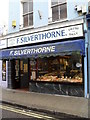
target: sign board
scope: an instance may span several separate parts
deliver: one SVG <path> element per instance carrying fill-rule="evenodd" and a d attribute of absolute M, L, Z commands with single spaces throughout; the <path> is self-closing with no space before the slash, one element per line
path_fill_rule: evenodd
<path fill-rule="evenodd" d="M 70 56 L 71 53 L 75 51 L 79 51 L 79 53 L 84 55 L 85 53 L 85 41 L 82 39 L 78 40 L 68 41 L 61 42 L 58 42 L 50 44 L 37 45 L 36 47 L 36 45 L 32 46 L 22 47 L 10 49 L 1 50 L 1 55 L 0 57 L 3 58 L 9 59 L 12 58 L 19 58 L 17 57 L 22 58 L 33 58 L 33 57 L 35 58 L 44 56 L 53 55 L 51 54 L 58 55 L 64 55 L 62 54 L 66 55 L 65 54 L 67 55 L 67 52 Z"/>
<path fill-rule="evenodd" d="M 0 49 L 6 48 L 7 46 L 7 40 L 6 39 L 4 40 L 0 40 Z"/>
<path fill-rule="evenodd" d="M 78 25 L 74 26 L 71 26 L 63 28 L 59 28 L 51 30 L 41 32 L 25 35 L 24 35 L 13 38 L 8 39 L 8 47 L 17 46 L 27 44 L 37 43 L 42 42 L 55 40 L 59 40 L 69 38 L 79 37 L 83 36 L 83 29 L 82 25 Z"/>

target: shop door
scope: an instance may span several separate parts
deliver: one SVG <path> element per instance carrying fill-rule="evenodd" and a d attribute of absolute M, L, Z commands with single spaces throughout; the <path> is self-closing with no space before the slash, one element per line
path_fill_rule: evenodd
<path fill-rule="evenodd" d="M 29 86 L 29 78 L 28 75 L 29 77 L 28 73 L 29 75 L 28 68 L 28 59 L 22 59 L 24 60 L 20 60 L 20 87 L 23 88 L 28 88 Z"/>
<path fill-rule="evenodd" d="M 12 60 L 11 63 L 11 74 L 12 84 L 12 88 L 17 89 L 15 88 L 20 88 L 20 77 L 19 70 L 20 72 L 19 60 Z"/>

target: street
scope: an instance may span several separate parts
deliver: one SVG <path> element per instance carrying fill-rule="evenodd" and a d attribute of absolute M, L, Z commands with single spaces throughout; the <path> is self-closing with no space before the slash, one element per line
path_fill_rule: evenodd
<path fill-rule="evenodd" d="M 20 108 L 22 107 L 12 106 L 7 104 L 3 104 L 1 105 L 0 106 L 0 110 L 2 110 L 2 120 L 10 120 L 8 119 L 12 120 L 15 119 L 19 120 L 20 119 L 24 119 L 29 120 L 27 119 L 34 120 L 63 120 L 68 119 L 66 120 L 70 119 L 69 120 L 77 119 L 75 120 L 80 119 L 76 117 L 76 119 L 74 116 L 64 115 L 66 114 L 57 115 L 49 113 L 35 111 L 28 109 Z"/>
<path fill-rule="evenodd" d="M 51 95 L 49 98 L 49 95 L 45 96 L 41 94 L 31 93 L 24 91 L 19 91 L 7 89 L 2 89 L 2 98 L 0 98 L 0 118 L 1 116 L 4 118 L 1 120 L 7 120 L 11 119 L 9 120 L 20 119 L 20 120 L 23 119 L 29 120 L 27 119 L 36 120 L 65 120 L 85 120 L 85 118 L 81 118 L 73 115 L 74 114 L 68 114 L 67 112 L 67 114 L 63 112 L 59 112 L 54 110 L 50 111 L 51 110 L 46 109 L 47 104 L 46 103 L 44 107 L 44 105 L 45 101 L 50 100 L 48 105 L 48 108 L 50 103 L 51 105 L 55 106 L 55 104 L 51 104 L 51 99 Z M 42 110 L 39 105 L 41 104 L 43 105 Z M 59 106 L 61 105 L 59 101 Z M 2 112 L 2 115 L 1 114 Z"/>
<path fill-rule="evenodd" d="M 11 119 L 19 118 L 17 119 L 21 118 L 20 119 L 22 118 L 25 119 L 38 120 L 38 119 L 41 120 L 52 120 L 56 119 L 51 116 L 41 113 L 30 110 L 17 107 L 8 105 L 0 105 L 0 109 L 2 109 L 2 118 L 11 118 L 9 119 L 13 118 Z"/>

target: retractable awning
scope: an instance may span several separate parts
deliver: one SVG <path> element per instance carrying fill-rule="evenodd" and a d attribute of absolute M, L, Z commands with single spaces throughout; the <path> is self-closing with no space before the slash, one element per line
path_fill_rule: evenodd
<path fill-rule="evenodd" d="M 66 41 L 62 42 L 51 43 L 39 45 L 36 45 L 24 47 L 15 48 L 2 50 L 0 52 L 0 58 L 3 59 L 12 59 L 16 58 L 14 59 L 21 58 L 29 58 L 33 57 L 35 58 L 42 57 L 46 57 L 59 55 L 61 56 L 65 55 L 69 55 L 73 53 L 74 52 L 78 52 L 82 55 L 86 54 L 85 53 L 85 41 L 83 39 L 79 39 L 79 40 Z"/>

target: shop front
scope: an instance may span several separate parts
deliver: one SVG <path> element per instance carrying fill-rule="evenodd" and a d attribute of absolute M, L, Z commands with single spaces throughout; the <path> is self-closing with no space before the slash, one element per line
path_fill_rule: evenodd
<path fill-rule="evenodd" d="M 51 94 L 67 95 L 74 96 L 84 96 L 84 63 L 85 47 L 85 43 L 84 39 L 75 39 L 71 40 L 65 41 L 60 42 L 50 43 L 38 45 L 37 46 L 35 45 L 23 47 L 15 48 L 4 50 L 2 50 L 2 59 L 7 59 L 9 63 L 8 74 L 8 80 L 9 78 L 8 87 L 10 87 L 16 89 L 26 89 L 30 91 L 31 92 L 35 92 Z"/>
<path fill-rule="evenodd" d="M 56 28 L 50 27 L 44 29 L 44 27 L 41 29 L 37 31 L 38 30 L 32 30 L 30 34 L 30 32 L 25 32 L 17 33 L 15 37 L 15 34 L 14 34 L 8 37 L 7 44 L 8 42 L 7 48 L 0 51 L 0 58 L 2 59 L 3 63 L 3 72 L 2 79 L 5 80 L 6 73 L 8 79 L 7 83 L 9 88 L 18 89 L 22 89 L 27 90 L 33 92 L 43 93 L 52 94 L 66 95 L 73 96 L 84 96 L 85 85 L 85 79 L 84 81 L 85 75 L 85 60 L 85 43 L 83 31 L 83 22 L 81 22 L 76 24 L 70 25 L 70 23 L 65 27 L 60 27 Z M 5 65 L 5 61 L 7 61 L 7 65 Z M 7 69 L 4 67 L 7 66 Z"/>

